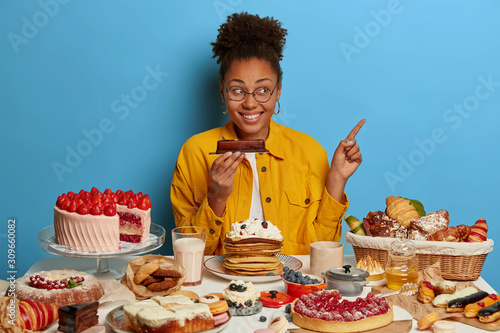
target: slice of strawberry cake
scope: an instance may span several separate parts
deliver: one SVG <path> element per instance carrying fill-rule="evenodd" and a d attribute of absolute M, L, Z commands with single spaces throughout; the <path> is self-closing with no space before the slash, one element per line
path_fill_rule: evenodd
<path fill-rule="evenodd" d="M 78 193 L 71 192 L 65 193 L 58 197 L 54 211 L 54 224 L 56 243 L 67 246 L 72 250 L 84 252 L 107 252 L 120 250 L 120 241 L 132 242 L 137 243 L 146 241 L 149 237 L 151 219 L 150 215 L 152 205 L 148 195 L 144 195 L 140 192 L 135 194 L 131 191 L 124 192 L 120 190 L 115 193 L 108 188 L 102 193 L 94 187 L 90 192 L 82 190 Z"/>
<path fill-rule="evenodd" d="M 148 194 L 143 195 L 142 192 L 135 194 L 131 191 L 124 192 L 119 190 L 115 193 L 118 198 L 117 205 L 117 212 L 120 222 L 120 240 L 128 242 L 137 243 L 146 241 L 149 237 L 150 226 L 151 222 L 151 208 L 152 204 Z"/>

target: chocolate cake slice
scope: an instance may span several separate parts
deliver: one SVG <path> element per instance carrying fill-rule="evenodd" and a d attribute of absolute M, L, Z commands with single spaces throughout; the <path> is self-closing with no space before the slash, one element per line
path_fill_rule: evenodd
<path fill-rule="evenodd" d="M 85 303 L 66 306 L 59 308 L 58 312 L 59 320 L 59 325 L 58 330 L 62 332 L 69 333 L 79 333 L 93 326 L 97 325 L 98 321 L 98 317 L 97 313 L 98 309 L 98 302 L 94 302 L 90 303 Z"/>

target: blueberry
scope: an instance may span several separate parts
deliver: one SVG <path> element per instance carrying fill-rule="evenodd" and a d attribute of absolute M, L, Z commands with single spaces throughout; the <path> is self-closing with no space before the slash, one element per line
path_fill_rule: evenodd
<path fill-rule="evenodd" d="M 292 320 L 291 316 L 289 315 L 287 315 L 285 316 L 288 321 L 289 322 L 293 321 Z"/>
<path fill-rule="evenodd" d="M 287 266 L 285 266 L 283 270 L 285 273 L 289 271 L 291 269 Z"/>
<path fill-rule="evenodd" d="M 302 272 L 298 271 L 296 272 L 296 276 L 301 277 L 302 277 Z"/>
<path fill-rule="evenodd" d="M 237 291 L 238 286 L 234 283 L 232 283 L 229 285 L 229 289 L 232 291 Z"/>
<path fill-rule="evenodd" d="M 259 319 L 260 322 L 264 322 L 268 319 L 264 316 L 260 316 Z"/>
<path fill-rule="evenodd" d="M 266 275 L 270 276 L 274 276 L 275 274 L 272 272 L 270 272 Z"/>
<path fill-rule="evenodd" d="M 310 282 L 313 284 L 319 284 L 319 280 L 318 279 L 314 279 Z"/>
<path fill-rule="evenodd" d="M 264 228 L 267 228 L 268 226 L 268 222 L 264 221 L 261 223 Z"/>
<path fill-rule="evenodd" d="M 246 228 L 246 224 L 242 224 L 240 227 L 241 229 L 245 229 Z"/>
<path fill-rule="evenodd" d="M 246 285 L 238 285 L 236 289 L 238 292 L 245 292 L 247 289 Z"/>
<path fill-rule="evenodd" d="M 287 304 L 285 308 L 285 312 L 288 313 L 292 312 L 291 311 L 291 304 Z"/>
<path fill-rule="evenodd" d="M 228 305 L 228 307 L 234 307 L 234 303 L 230 300 L 226 300 L 226 301 Z"/>
<path fill-rule="evenodd" d="M 253 304 L 252 300 L 248 300 L 246 301 L 245 301 L 244 305 L 248 307 L 251 307 Z"/>

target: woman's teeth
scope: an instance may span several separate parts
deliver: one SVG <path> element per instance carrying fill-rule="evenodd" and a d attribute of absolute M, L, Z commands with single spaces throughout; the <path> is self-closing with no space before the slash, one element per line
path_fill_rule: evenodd
<path fill-rule="evenodd" d="M 258 113 L 260 114 L 245 115 L 241 115 L 246 119 L 254 119 L 260 116 L 262 114 Z"/>

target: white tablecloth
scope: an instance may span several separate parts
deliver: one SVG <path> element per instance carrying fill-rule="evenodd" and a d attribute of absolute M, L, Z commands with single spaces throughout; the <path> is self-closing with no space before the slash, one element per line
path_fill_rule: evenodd
<path fill-rule="evenodd" d="M 243 317 L 233 317 L 227 326 L 222 332 L 226 333 L 253 333 L 257 328 L 266 328 L 270 320 L 276 316 L 284 314 L 284 307 L 278 309 L 264 308 L 262 312 L 253 316 Z M 94 259 L 59 257 L 41 260 L 36 263 L 28 270 L 27 274 L 31 274 L 38 271 L 55 269 L 70 268 L 82 271 L 95 271 L 98 261 Z M 200 295 L 204 295 L 213 292 L 221 292 L 227 285 L 229 281 L 219 277 L 205 270 L 202 284 L 194 287 L 183 287 L 183 289 L 191 290 Z M 130 256 L 125 256 L 109 259 L 108 258 L 109 270 L 124 271 L 127 263 L 136 257 Z M 276 290 L 284 292 L 284 283 L 280 280 L 271 282 L 255 284 L 257 291 Z M 111 309 L 130 301 L 124 300 L 102 305 L 99 311 L 100 323 L 104 324 L 105 316 Z M 487 332 L 471 326 L 456 322 L 457 329 L 456 332 L 462 333 Z M 479 288 L 490 293 L 496 293 L 490 285 L 481 277 L 473 283 Z M 309 273 L 309 256 L 305 255 L 294 256 L 304 264 L 300 270 L 304 273 Z M 354 265 L 355 261 L 353 254 L 344 256 L 344 263 Z M 415 319 L 413 321 L 413 327 L 411 332 L 421 332 L 417 327 Z M 259 322 L 259 316 L 266 316 L 267 322 Z M 45 332 L 49 333 L 56 332 L 56 327 L 52 327 Z M 364 296 L 369 292 L 370 288 L 365 287 L 362 296 Z M 112 332 L 108 326 L 107 332 Z M 399 319 L 397 313 L 395 320 Z M 291 325 L 291 328 L 296 326 Z"/>

